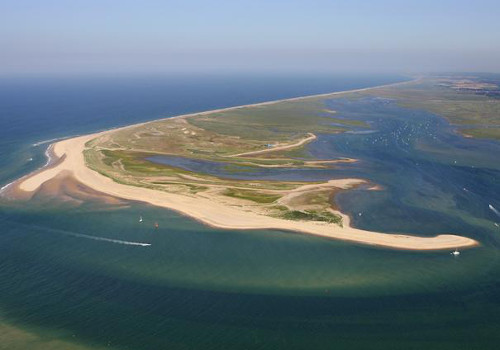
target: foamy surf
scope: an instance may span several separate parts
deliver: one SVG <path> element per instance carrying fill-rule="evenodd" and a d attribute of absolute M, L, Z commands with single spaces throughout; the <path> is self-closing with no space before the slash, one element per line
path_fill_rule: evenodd
<path fill-rule="evenodd" d="M 67 139 L 73 138 L 81 136 L 81 134 L 75 134 L 77 135 L 72 135 L 55 138 L 46 140 L 39 141 L 32 144 L 32 147 L 37 147 L 42 145 L 56 142 L 61 141 Z M 97 133 L 101 132 L 108 131 L 119 128 L 121 127 L 111 127 L 113 128 L 108 128 L 102 129 L 97 131 Z"/>
<path fill-rule="evenodd" d="M 12 181 L 14 182 L 11 182 L 5 185 L 0 188 L 0 195 L 9 187 L 16 181 Z"/>
<path fill-rule="evenodd" d="M 62 140 L 66 138 L 70 138 L 72 136 L 67 136 L 65 137 L 55 138 L 53 139 L 45 140 L 37 142 L 32 144 L 33 147 L 37 147 L 48 143 L 53 143 L 53 142 Z"/>
<path fill-rule="evenodd" d="M 52 145 L 46 149 L 44 153 L 46 157 L 46 162 L 42 168 L 45 167 L 49 166 L 52 163 L 53 159 L 51 155 L 51 153 Z"/>

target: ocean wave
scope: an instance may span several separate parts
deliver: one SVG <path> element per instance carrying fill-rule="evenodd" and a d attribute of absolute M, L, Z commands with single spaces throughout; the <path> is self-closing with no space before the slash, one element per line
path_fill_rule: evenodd
<path fill-rule="evenodd" d="M 44 168 L 48 166 L 52 163 L 53 159 L 53 157 L 51 155 L 51 146 L 49 146 L 45 151 L 44 153 L 47 159 L 47 160 L 43 167 L 41 168 Z"/>
<path fill-rule="evenodd" d="M 76 134 L 74 135 L 64 136 L 56 138 L 45 140 L 40 141 L 32 144 L 33 147 L 37 147 L 46 144 L 64 140 L 78 137 L 84 135 L 82 134 Z M 97 133 L 109 131 L 116 129 L 122 128 L 124 126 L 119 126 L 117 127 L 112 127 L 96 130 L 98 131 L 89 131 L 89 133 Z"/>
<path fill-rule="evenodd" d="M 45 155 L 47 159 L 45 163 L 39 170 L 47 167 L 53 163 L 54 159 L 51 154 L 51 146 L 49 146 L 45 151 Z M 1 187 L 0 188 L 0 195 L 1 195 L 12 185 L 16 182 L 19 181 L 27 176 L 28 175 L 25 175 Z M 29 161 L 32 161 L 32 158 L 30 158 Z"/>
<path fill-rule="evenodd" d="M 5 185 L 0 188 L 0 194 L 2 194 L 6 189 L 12 185 L 15 181 L 13 181 Z"/>
<path fill-rule="evenodd" d="M 40 141 L 32 144 L 33 147 L 37 147 L 45 144 L 50 143 L 57 141 L 59 141 L 64 139 L 74 137 L 72 136 L 65 136 L 67 137 L 62 137 L 46 140 Z"/>

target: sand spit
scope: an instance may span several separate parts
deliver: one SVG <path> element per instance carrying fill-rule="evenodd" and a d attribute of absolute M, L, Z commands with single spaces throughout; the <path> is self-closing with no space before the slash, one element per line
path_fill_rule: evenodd
<path fill-rule="evenodd" d="M 79 182 L 95 190 L 111 196 L 131 200 L 142 201 L 157 206 L 175 210 L 192 217 L 204 223 L 215 227 L 227 229 L 275 229 L 302 232 L 324 237 L 346 240 L 358 243 L 381 246 L 399 249 L 426 250 L 453 249 L 478 245 L 476 241 L 469 238 L 453 235 L 441 235 L 430 238 L 396 234 L 387 234 L 360 230 L 350 226 L 348 217 L 344 215 L 344 227 L 327 223 L 292 221 L 260 215 L 243 211 L 217 203 L 205 198 L 191 197 L 120 184 L 86 167 L 83 154 L 85 143 L 102 134 L 98 133 L 57 142 L 53 148 L 53 153 L 62 159 L 56 165 L 22 179 L 14 184 L 20 192 L 35 192 L 41 185 L 63 173 L 70 173 Z"/>
<path fill-rule="evenodd" d="M 349 223 L 349 217 L 343 214 L 344 227 L 329 223 L 302 221 L 294 221 L 266 216 L 240 210 L 236 208 L 212 201 L 207 198 L 186 196 L 139 187 L 120 184 L 92 170 L 86 166 L 83 152 L 87 142 L 97 137 L 117 130 L 147 124 L 142 123 L 126 127 L 68 139 L 55 143 L 52 148 L 53 156 L 60 158 L 50 166 L 20 179 L 11 185 L 15 190 L 26 194 L 35 193 L 42 184 L 63 174 L 70 174 L 75 180 L 92 189 L 107 195 L 123 199 L 140 201 L 180 212 L 213 227 L 228 229 L 274 229 L 301 232 L 323 237 L 344 240 L 364 244 L 398 249 L 417 250 L 433 250 L 452 249 L 476 246 L 478 242 L 470 238 L 448 234 L 439 235 L 434 237 L 422 237 L 398 234 L 389 234 L 362 230 L 351 227 Z M 288 100 L 281 100 L 250 105 L 234 107 L 175 117 L 182 118 L 198 115 L 204 115 L 220 111 L 272 104 Z M 342 92 L 318 95 L 313 97 L 324 97 L 346 93 L 364 91 L 373 88 L 366 88 Z M 347 179 L 345 185 L 350 187 L 350 180 L 360 182 L 354 179 Z M 306 99 L 310 97 L 292 98 L 287 101 Z"/>
<path fill-rule="evenodd" d="M 262 154 L 279 151 L 287 150 L 299 147 L 305 144 L 313 141 L 317 139 L 317 136 L 311 133 L 309 133 L 307 137 L 297 142 L 292 144 L 278 145 L 262 150 L 246 152 L 232 155 L 228 156 L 231 157 L 240 157 L 257 155 Z"/>

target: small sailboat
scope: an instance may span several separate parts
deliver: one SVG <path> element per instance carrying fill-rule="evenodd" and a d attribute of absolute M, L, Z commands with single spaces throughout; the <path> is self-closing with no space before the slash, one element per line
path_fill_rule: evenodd
<path fill-rule="evenodd" d="M 454 256 L 459 256 L 460 254 L 460 253 L 456 248 L 455 251 L 454 250 L 451 254 Z"/>
<path fill-rule="evenodd" d="M 139 221 L 141 224 L 143 221 L 143 220 L 142 216 L 140 216 Z"/>

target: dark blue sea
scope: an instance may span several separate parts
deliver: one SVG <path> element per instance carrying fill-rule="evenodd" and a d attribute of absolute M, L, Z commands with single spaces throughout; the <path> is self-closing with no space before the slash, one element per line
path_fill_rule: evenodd
<path fill-rule="evenodd" d="M 225 174 L 222 165 L 166 157 L 156 161 L 223 176 L 322 180 L 349 176 L 364 178 L 382 187 L 382 191 L 353 190 L 339 194 L 336 205 L 351 216 L 356 227 L 384 232 L 404 232 L 422 235 L 441 233 L 462 234 L 482 242 L 480 247 L 464 251 L 458 258 L 447 252 L 410 252 L 364 246 L 288 232 L 219 230 L 210 228 L 174 212 L 134 202 L 106 204 L 89 201 L 77 205 L 57 199 L 36 199 L 20 204 L 2 198 L 0 205 L 0 349 L 479 349 L 496 349 L 500 336 L 500 262 L 499 257 L 500 215 L 500 142 L 463 138 L 447 120 L 426 111 L 408 109 L 391 100 L 366 97 L 358 99 L 338 98 L 327 101 L 328 108 L 337 111 L 336 118 L 352 118 L 368 123 L 370 128 L 355 128 L 344 134 L 322 135 L 306 149 L 317 158 L 352 157 L 361 161 L 329 169 L 298 171 L 265 170 L 253 174 L 251 169 Z M 402 76 L 336 75 L 176 75 L 163 76 L 63 77 L 1 78 L 0 83 L 0 187 L 46 164 L 45 150 L 53 140 L 158 118 L 270 100 L 380 85 L 410 79 Z M 146 222 L 160 221 L 160 229 L 137 223 L 140 214 Z M 122 242 L 139 242 L 145 245 L 131 245 Z"/>

